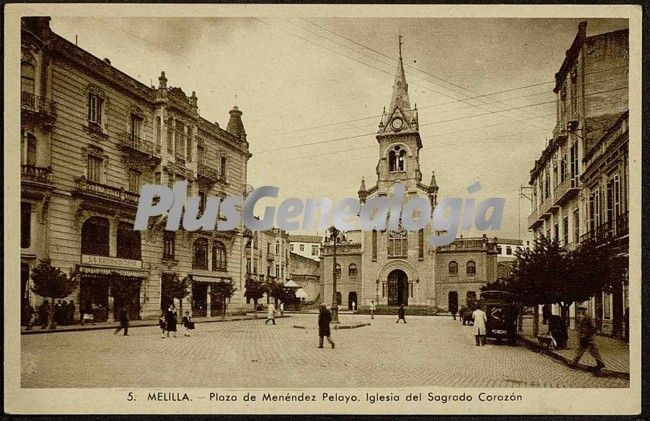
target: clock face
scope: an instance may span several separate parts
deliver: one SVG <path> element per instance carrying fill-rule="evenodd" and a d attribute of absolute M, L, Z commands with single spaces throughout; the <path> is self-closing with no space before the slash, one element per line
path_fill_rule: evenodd
<path fill-rule="evenodd" d="M 401 130 L 401 129 L 403 126 L 403 120 L 399 117 L 395 117 L 397 118 L 393 119 L 391 124 L 393 128 L 393 129 L 397 130 Z"/>

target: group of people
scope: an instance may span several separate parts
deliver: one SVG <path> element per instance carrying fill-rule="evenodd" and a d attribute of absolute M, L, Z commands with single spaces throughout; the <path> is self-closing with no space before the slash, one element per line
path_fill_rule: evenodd
<path fill-rule="evenodd" d="M 53 326 L 60 325 L 71 325 L 75 323 L 74 318 L 76 307 L 73 300 L 68 301 L 64 300 L 60 300 L 52 305 L 46 298 L 38 308 L 36 321 L 33 320 L 34 314 L 33 308 L 27 303 L 28 308 L 24 309 L 25 319 L 25 324 L 29 330 L 33 324 L 40 324 L 41 328 L 44 329 L 48 326 L 50 310 L 53 308 Z"/>
<path fill-rule="evenodd" d="M 174 305 L 172 303 L 168 309 L 163 312 L 159 319 L 159 326 L 161 330 L 161 338 L 169 337 L 171 332 L 173 337 L 178 337 L 176 336 L 178 321 L 178 313 Z M 184 336 L 189 337 L 191 330 L 194 330 L 195 326 L 189 311 L 185 311 L 184 315 L 181 320 L 181 325 L 184 329 Z"/>

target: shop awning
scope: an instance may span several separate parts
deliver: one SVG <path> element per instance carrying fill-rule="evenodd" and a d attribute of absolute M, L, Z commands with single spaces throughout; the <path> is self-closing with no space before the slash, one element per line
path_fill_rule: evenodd
<path fill-rule="evenodd" d="M 232 283 L 232 278 L 228 277 L 223 277 L 200 275 L 194 275 L 190 274 L 191 277 L 193 281 L 197 282 L 212 283 Z"/>
<path fill-rule="evenodd" d="M 126 277 L 143 278 L 148 277 L 148 271 L 137 270 L 125 269 L 110 267 L 105 267 L 91 266 L 79 265 L 78 269 L 81 274 L 98 275 L 117 275 Z"/>

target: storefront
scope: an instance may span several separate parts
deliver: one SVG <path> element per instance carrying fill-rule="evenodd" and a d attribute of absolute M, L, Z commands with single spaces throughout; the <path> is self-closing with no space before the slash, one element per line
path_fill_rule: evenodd
<path fill-rule="evenodd" d="M 218 292 L 219 284 L 231 284 L 233 280 L 229 277 L 223 277 L 202 275 L 190 274 L 192 281 L 192 313 L 194 317 L 209 317 L 222 314 L 224 310 L 224 300 L 218 297 Z"/>

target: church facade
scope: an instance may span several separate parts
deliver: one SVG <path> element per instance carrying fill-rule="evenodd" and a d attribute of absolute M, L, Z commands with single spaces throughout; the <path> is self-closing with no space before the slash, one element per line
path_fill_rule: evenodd
<path fill-rule="evenodd" d="M 351 309 L 367 306 L 373 301 L 379 305 L 392 306 L 423 306 L 447 309 L 451 303 L 466 305 L 478 297 L 481 285 L 496 280 L 497 266 L 497 253 L 496 242 L 485 238 L 458 238 L 449 246 L 439 247 L 429 245 L 429 239 L 434 233 L 431 224 L 418 231 L 408 231 L 400 227 L 396 230 L 344 232 L 337 240 L 336 269 L 334 265 L 333 238 L 325 239 L 322 256 L 325 302 L 331 302 L 334 276 L 338 279 L 336 287 L 341 307 Z M 403 64 L 400 42 L 400 52 L 390 105 L 383 113 L 376 137 L 378 144 L 377 182 L 368 188 L 363 178 L 358 193 L 361 204 L 373 197 L 391 197 L 397 182 L 405 187 L 404 201 L 417 197 L 425 198 L 435 209 L 439 188 L 433 171 L 428 184 L 424 183 L 420 155 L 423 144 L 420 136 L 417 106 L 411 107 Z"/>

